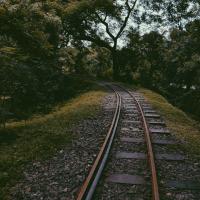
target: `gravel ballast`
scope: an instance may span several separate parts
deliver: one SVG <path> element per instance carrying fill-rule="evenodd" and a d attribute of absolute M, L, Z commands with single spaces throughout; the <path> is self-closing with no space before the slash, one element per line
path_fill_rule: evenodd
<path fill-rule="evenodd" d="M 55 155 L 50 159 L 45 161 L 39 162 L 35 162 L 26 167 L 24 171 L 24 178 L 16 186 L 11 189 L 11 200 L 21 200 L 25 199 L 30 200 L 41 200 L 45 199 L 52 200 L 71 200 L 76 199 L 78 191 L 80 190 L 81 185 L 85 179 L 93 162 L 96 157 L 103 142 L 106 134 L 110 126 L 112 119 L 114 111 L 115 105 L 115 97 L 113 93 L 109 93 L 104 99 L 101 104 L 101 110 L 96 117 L 83 120 L 71 129 L 70 132 L 72 132 L 76 139 L 73 140 L 71 145 L 61 150 Z"/>
<path fill-rule="evenodd" d="M 71 146 L 59 151 L 53 158 L 47 161 L 34 163 L 28 167 L 24 172 L 25 179 L 15 186 L 12 190 L 12 199 L 42 199 L 54 200 L 58 199 L 65 200 L 76 200 L 77 194 L 87 175 L 94 161 L 105 138 L 107 132 L 110 126 L 115 108 L 115 103 L 114 93 L 107 95 L 102 103 L 102 111 L 94 118 L 84 120 L 75 126 L 71 130 L 77 139 L 74 139 Z M 144 130 L 141 121 L 141 117 L 136 107 L 136 103 L 132 99 L 130 95 L 123 91 L 119 90 L 122 100 L 122 106 L 120 119 L 115 138 L 107 164 L 101 178 L 95 194 L 93 200 L 127 200 L 131 199 L 142 200 L 149 200 L 152 198 L 151 175 L 147 159 L 143 159 L 121 158 L 117 157 L 119 152 L 140 153 L 147 154 L 146 142 L 138 143 L 130 143 L 122 140 L 122 138 L 127 137 L 138 139 L 144 139 Z M 153 151 L 157 154 L 175 154 L 184 155 L 186 159 L 182 161 L 155 160 L 157 171 L 160 196 L 164 200 L 195 200 L 200 199 L 200 191 L 190 191 L 189 189 L 177 190 L 166 185 L 167 181 L 195 181 L 200 179 L 200 166 L 199 161 L 194 158 L 190 157 L 184 148 L 184 142 L 177 139 L 174 132 L 170 132 L 166 134 L 160 133 L 155 134 L 150 132 L 150 136 L 152 140 L 170 140 L 178 142 L 174 145 L 153 144 Z M 138 185 L 119 183 L 115 183 L 107 179 L 113 174 L 123 174 L 138 175 L 144 177 L 145 181 L 144 185 Z M 153 125 L 149 122 L 164 122 L 164 116 L 156 117 L 147 116 L 146 119 L 150 129 L 167 130 L 166 124 L 162 125 Z M 132 93 L 137 97 L 140 102 L 144 112 L 151 112 L 155 115 L 159 115 L 139 93 Z"/>

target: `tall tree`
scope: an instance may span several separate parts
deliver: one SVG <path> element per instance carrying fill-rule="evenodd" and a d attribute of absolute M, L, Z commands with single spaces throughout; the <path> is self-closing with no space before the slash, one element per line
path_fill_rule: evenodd
<path fill-rule="evenodd" d="M 117 51 L 122 44 L 118 44 L 121 37 L 125 42 L 127 33 L 130 28 L 137 28 L 143 23 L 149 24 L 154 23 L 164 23 L 176 22 L 182 17 L 186 18 L 188 16 L 192 16 L 193 10 L 189 9 L 191 5 L 189 0 L 180 0 L 175 3 L 171 0 L 150 1 L 146 0 L 100 0 L 83 0 L 81 1 L 73 1 L 66 6 L 65 13 L 63 22 L 65 33 L 67 33 L 68 38 L 77 40 L 88 41 L 94 43 L 99 46 L 104 47 L 110 50 L 112 54 L 113 66 L 113 75 L 115 79 L 118 79 L 120 74 L 120 68 L 118 60 L 118 55 Z M 176 6 L 176 9 L 171 9 L 172 5 Z M 172 26 L 176 23 L 171 23 Z"/>
<path fill-rule="evenodd" d="M 44 104 L 43 109 L 48 102 L 53 102 L 57 98 L 55 94 L 57 93 L 60 88 L 63 77 L 62 74 L 61 67 L 59 67 L 57 62 L 58 58 L 57 56 L 59 48 L 60 38 L 60 32 L 62 28 L 61 13 L 61 8 L 60 1 L 53 1 L 47 0 L 43 1 L 21 0 L 9 0 L 0 2 L 0 96 L 6 96 L 9 100 L 9 106 L 5 105 L 13 112 L 18 112 L 21 117 L 22 115 L 22 110 L 27 111 L 31 109 L 39 109 L 39 105 Z"/>
<path fill-rule="evenodd" d="M 67 19 L 64 23 L 65 29 L 70 30 L 68 34 L 71 34 L 75 40 L 82 40 L 91 42 L 101 47 L 105 47 L 111 51 L 113 63 L 113 75 L 116 80 L 119 76 L 119 71 L 120 69 L 118 64 L 117 55 L 118 42 L 120 38 L 123 34 L 127 26 L 129 18 L 130 18 L 131 14 L 136 6 L 137 0 L 132 1 L 126 0 L 124 3 L 120 1 L 109 1 L 111 0 L 104 1 L 100 0 L 92 1 L 84 0 L 80 2 L 74 2 L 69 5 L 66 10 Z"/>

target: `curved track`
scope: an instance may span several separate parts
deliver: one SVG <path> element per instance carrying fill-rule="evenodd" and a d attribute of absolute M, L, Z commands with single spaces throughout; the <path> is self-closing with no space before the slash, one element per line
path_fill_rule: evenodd
<path fill-rule="evenodd" d="M 88 200 L 92 199 L 92 197 L 94 193 L 99 180 L 101 175 L 104 168 L 109 155 L 116 131 L 120 115 L 121 107 L 121 97 L 119 93 L 110 86 L 109 87 L 115 92 L 116 100 L 116 107 L 112 123 L 109 130 L 104 142 L 96 159 L 90 171 L 88 176 L 83 185 L 79 193 L 77 200 L 81 200 L 85 199 Z"/>
<path fill-rule="evenodd" d="M 159 200 L 160 198 L 158 184 L 157 177 L 157 173 L 156 171 L 155 160 L 152 145 L 150 134 L 150 133 L 147 122 L 145 118 L 145 116 L 142 108 L 139 102 L 129 91 L 124 88 L 120 86 L 120 87 L 128 93 L 129 93 L 132 98 L 133 98 L 136 103 L 141 116 L 141 118 L 143 125 L 145 136 L 146 146 L 147 144 L 148 157 L 149 165 L 151 170 L 152 188 L 152 192 L 153 200 Z"/>
<path fill-rule="evenodd" d="M 84 183 L 81 188 L 77 198 L 77 200 L 106 199 L 135 199 L 132 197 L 127 197 L 128 191 L 131 187 L 131 185 L 142 185 L 142 187 L 147 189 L 142 190 L 138 190 L 140 195 L 142 195 L 141 199 L 151 199 L 156 200 L 163 199 L 163 194 L 172 194 L 167 192 L 163 188 L 167 187 L 172 188 L 187 189 L 190 193 L 191 187 L 199 189 L 199 185 L 195 185 L 188 187 L 189 183 L 180 182 L 176 180 L 171 182 L 165 186 L 160 181 L 158 185 L 157 170 L 156 172 L 155 157 L 157 162 L 160 160 L 164 163 L 171 161 L 177 162 L 179 163 L 185 159 L 183 155 L 175 153 L 169 153 L 166 146 L 169 145 L 176 144 L 176 141 L 165 135 L 171 135 L 169 131 L 166 128 L 165 124 L 160 117 L 145 101 L 141 96 L 136 93 L 133 93 L 118 85 L 114 84 L 105 84 L 115 93 L 116 101 L 116 106 L 112 122 L 110 128 L 98 155 Z M 145 176 L 132 175 L 132 174 L 144 168 L 145 164 L 140 165 L 139 161 L 133 162 L 128 166 L 126 164 L 127 160 L 134 160 L 132 159 L 141 160 L 148 160 L 148 170 L 141 174 Z M 110 173 L 105 174 L 110 176 L 105 180 L 112 183 L 109 188 L 102 177 L 104 168 Z M 123 137 L 116 134 L 116 130 L 125 131 L 130 130 Z M 122 125 L 125 121 L 130 124 L 137 123 L 140 125 Z M 160 147 L 153 148 L 153 144 L 162 146 Z M 145 180 L 151 178 L 146 186 Z M 116 185 L 119 184 L 122 185 L 120 190 Z M 119 195 L 123 193 L 120 197 L 115 194 L 119 191 Z M 128 148 L 128 143 L 131 144 L 131 149 Z M 150 188 L 147 187 L 149 183 L 152 184 Z M 166 168 L 161 167 L 159 171 Z M 139 148 L 135 148 L 138 144 Z M 124 163 L 120 163 L 122 159 Z M 122 101 L 125 104 L 122 106 Z M 147 152 L 147 157 L 144 152 Z M 139 151 L 142 149 L 143 152 Z"/>

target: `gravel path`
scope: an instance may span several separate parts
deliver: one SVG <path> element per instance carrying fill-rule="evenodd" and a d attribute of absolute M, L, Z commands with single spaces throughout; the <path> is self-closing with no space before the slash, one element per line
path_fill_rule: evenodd
<path fill-rule="evenodd" d="M 115 105 L 115 101 L 114 94 L 110 93 L 110 94 L 106 96 L 102 103 L 102 108 L 100 113 L 94 118 L 84 120 L 74 127 L 71 130 L 77 139 L 73 140 L 71 146 L 59 151 L 52 159 L 42 162 L 35 162 L 28 166 L 24 172 L 24 179 L 13 188 L 11 190 L 12 200 L 58 200 L 73 200 L 77 195 L 77 193 L 87 174 L 104 140 L 106 134 L 109 128 L 113 115 Z"/>
<path fill-rule="evenodd" d="M 74 200 L 76 197 L 81 185 L 85 179 L 94 160 L 104 140 L 112 119 L 115 106 L 114 96 L 111 92 L 102 103 L 102 112 L 95 118 L 84 120 L 71 130 L 78 138 L 72 142 L 72 146 L 62 150 L 50 160 L 40 163 L 34 163 L 26 168 L 24 174 L 26 178 L 12 189 L 13 200 L 21 199 L 36 200 Z M 151 200 L 151 177 L 147 159 L 131 159 L 117 158 L 117 153 L 122 152 L 130 152 L 147 153 L 146 143 L 129 143 L 122 140 L 123 137 L 128 137 L 140 139 L 145 137 L 139 114 L 136 108 L 136 104 L 126 92 L 120 91 L 122 98 L 122 110 L 117 131 L 116 136 L 107 165 L 99 184 L 95 195 L 92 199 L 97 200 Z M 193 181 L 200 180 L 200 162 L 191 158 L 183 151 L 184 141 L 178 141 L 173 133 L 169 134 L 159 134 L 151 133 L 151 140 L 168 140 L 177 141 L 177 145 L 167 145 L 153 144 L 153 149 L 156 154 L 167 153 L 184 155 L 187 159 L 183 161 L 178 161 L 156 160 L 156 165 L 158 173 L 158 181 L 160 188 L 161 196 L 161 200 L 200 200 L 200 191 L 180 190 L 178 191 L 173 188 L 166 187 L 166 182 L 171 180 L 180 181 Z M 141 185 L 121 184 L 109 182 L 107 178 L 112 174 L 119 174 L 121 173 L 143 176 L 147 185 Z M 150 122 L 164 122 L 162 116 L 159 118 L 146 118 L 150 128 L 153 129 L 167 130 L 166 125 L 150 125 Z M 133 93 L 140 101 L 144 110 L 155 114 L 159 114 L 137 93 Z"/>
<path fill-rule="evenodd" d="M 108 163 L 105 170 L 104 175 L 100 182 L 99 186 L 95 195 L 94 200 L 142 200 L 145 198 L 149 200 L 151 199 L 151 188 L 148 183 L 145 187 L 143 185 L 120 184 L 108 182 L 107 179 L 111 174 L 128 174 L 139 175 L 145 177 L 148 181 L 150 178 L 150 172 L 148 168 L 148 164 L 146 159 L 142 160 L 138 159 L 139 160 L 127 159 L 116 159 L 117 152 L 139 152 L 143 153 L 147 152 L 145 143 L 128 143 L 121 140 L 122 137 L 144 138 L 144 134 L 139 114 L 136 108 L 136 104 L 130 96 L 126 92 L 120 91 L 120 95 L 122 96 L 122 105 L 121 116 L 119 122 L 115 139 Z M 139 123 L 135 123 L 134 121 L 139 121 Z"/>
<path fill-rule="evenodd" d="M 135 103 L 126 92 L 119 91 L 122 97 L 122 110 L 113 147 L 110 154 L 110 158 L 108 162 L 102 178 L 98 187 L 97 186 L 97 191 L 93 199 L 98 200 L 148 200 L 152 199 L 151 194 L 151 177 L 147 160 L 120 158 L 116 156 L 118 152 L 124 152 L 135 153 L 133 152 L 147 153 L 146 147 L 146 143 L 128 143 L 120 139 L 123 137 L 140 138 L 144 138 L 144 132 L 141 123 L 135 123 L 140 120 L 138 112 L 135 108 L 136 104 Z M 180 161 L 155 160 L 158 174 L 158 181 L 161 200 L 200 200 L 200 190 L 178 189 L 180 190 L 166 186 L 168 181 L 189 181 L 196 181 L 200 180 L 200 165 L 199 161 L 192 159 L 183 149 L 184 144 L 183 141 L 178 141 L 173 133 L 169 134 L 151 134 L 152 140 L 158 139 L 162 140 L 175 141 L 179 144 L 173 145 L 169 145 L 153 144 L 154 153 L 159 154 L 177 154 L 186 156 L 186 160 Z M 112 182 L 109 178 L 113 174 L 126 174 L 143 176 L 145 179 L 146 185 L 138 185 L 117 183 Z M 158 113 L 142 98 L 140 94 L 133 93 L 133 95 L 138 96 L 144 111 L 158 115 Z M 149 125 L 151 130 L 159 129 L 160 130 L 167 130 L 166 125 Z M 148 123 L 153 121 L 160 122 L 164 122 L 162 116 L 158 118 L 147 117 L 146 119 Z"/>

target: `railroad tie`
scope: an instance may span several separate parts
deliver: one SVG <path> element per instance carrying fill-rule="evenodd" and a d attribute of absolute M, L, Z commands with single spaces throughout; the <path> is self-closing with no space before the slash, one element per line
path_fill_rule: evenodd
<path fill-rule="evenodd" d="M 152 134 L 170 134 L 170 131 L 167 129 L 161 129 L 155 128 L 151 128 L 149 129 Z"/>
<path fill-rule="evenodd" d="M 160 118 L 161 116 L 157 114 L 145 114 L 144 116 L 148 118 Z"/>
<path fill-rule="evenodd" d="M 124 174 L 113 174 L 109 176 L 106 180 L 108 182 L 116 183 L 125 184 L 141 185 L 143 185 L 145 184 L 145 181 L 143 177 L 141 176 L 136 175 Z"/>
<path fill-rule="evenodd" d="M 168 187 L 172 189 L 174 189 L 181 190 L 179 189 L 186 190 L 199 190 L 200 192 L 200 181 L 183 181 L 171 180 L 173 181 L 168 181 L 164 184 L 167 188 Z"/>
<path fill-rule="evenodd" d="M 116 154 L 116 158 L 119 159 L 147 159 L 147 154 L 139 152 L 117 152 Z M 158 160 L 175 161 L 181 161 L 185 160 L 185 156 L 178 154 L 155 154 L 155 158 Z"/>
<path fill-rule="evenodd" d="M 177 142 L 173 140 L 163 139 L 153 139 L 152 142 L 154 144 L 162 145 L 166 145 L 177 144 Z M 145 141 L 145 140 L 141 138 L 125 137 L 121 137 L 121 141 L 123 142 L 134 143 L 144 143 Z"/>
<path fill-rule="evenodd" d="M 148 124 L 153 125 L 155 125 L 166 126 L 165 122 L 161 121 L 149 121 Z"/>

